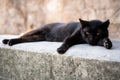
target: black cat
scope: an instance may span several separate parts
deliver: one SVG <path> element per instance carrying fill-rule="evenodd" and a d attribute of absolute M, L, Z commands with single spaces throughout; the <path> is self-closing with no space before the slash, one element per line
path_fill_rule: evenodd
<path fill-rule="evenodd" d="M 20 43 L 28 42 L 45 41 L 53 41 L 62 42 L 63 40 L 63 44 L 57 49 L 58 53 L 62 54 L 66 52 L 70 47 L 74 45 L 79 44 L 87 43 L 91 45 L 97 45 L 107 47 L 105 48 L 110 49 L 112 47 L 112 43 L 108 37 L 109 35 L 108 31 L 109 23 L 110 23 L 109 20 L 108 20 L 104 22 L 97 20 L 87 21 L 80 19 L 79 18 L 80 22 L 76 22 L 62 23 L 55 23 L 49 24 L 42 26 L 43 27 L 29 32 L 18 38 L 12 39 L 4 39 L 3 42 L 4 44 L 8 44 L 10 46 Z"/>

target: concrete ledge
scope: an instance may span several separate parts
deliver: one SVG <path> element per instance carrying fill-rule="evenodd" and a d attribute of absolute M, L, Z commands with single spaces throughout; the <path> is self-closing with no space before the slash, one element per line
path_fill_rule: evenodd
<path fill-rule="evenodd" d="M 9 38 L 16 37 L 18 36 L 4 35 L 0 35 L 0 80 L 120 80 L 120 41 L 116 40 L 113 40 L 113 46 L 114 46 L 112 50 L 106 50 L 105 48 L 96 46 L 97 47 L 93 47 L 86 44 L 82 45 L 77 45 L 72 47 L 63 55 L 59 55 L 56 51 L 56 50 L 61 44 L 62 43 L 52 42 L 42 42 L 26 43 L 20 44 L 10 47 L 1 43 L 1 40 L 4 38 Z"/>

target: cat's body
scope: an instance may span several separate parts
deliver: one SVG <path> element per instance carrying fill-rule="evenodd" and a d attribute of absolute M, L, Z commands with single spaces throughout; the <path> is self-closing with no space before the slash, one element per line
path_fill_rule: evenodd
<path fill-rule="evenodd" d="M 38 30 L 39 30 L 38 33 L 39 31 L 40 33 L 40 29 L 41 31 L 44 35 L 44 40 L 46 41 L 50 41 L 63 42 L 65 38 L 69 36 L 74 32 L 75 32 L 75 30 L 79 28 L 80 30 L 80 23 L 78 22 L 71 22 L 67 23 L 54 23 L 48 24 L 39 29 L 38 29 L 34 31 L 34 32 L 38 32 L 37 31 Z"/>
<path fill-rule="evenodd" d="M 108 35 L 108 29 L 107 31 L 109 24 L 109 20 L 105 22 L 104 22 L 97 20 L 89 21 L 85 21 L 80 19 L 80 22 L 76 22 L 62 23 L 53 23 L 42 26 L 43 27 L 29 32 L 18 38 L 14 39 L 4 39 L 3 42 L 5 44 L 7 44 L 11 46 L 19 43 L 29 42 L 46 41 L 50 41 L 63 42 L 63 43 L 60 48 L 57 49 L 58 52 L 61 53 L 61 54 L 66 52 L 70 47 L 74 45 L 79 44 L 87 43 L 91 45 L 97 45 L 107 47 L 105 48 L 110 49 L 112 46 L 112 42 L 109 40 Z"/>

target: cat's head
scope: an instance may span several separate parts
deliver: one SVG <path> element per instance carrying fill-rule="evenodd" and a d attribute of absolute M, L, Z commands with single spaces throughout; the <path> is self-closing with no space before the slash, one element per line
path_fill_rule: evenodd
<path fill-rule="evenodd" d="M 109 33 L 108 32 L 108 28 L 110 23 L 109 20 L 108 20 L 104 22 L 97 20 L 87 21 L 80 19 L 79 20 L 81 24 L 81 31 L 82 37 L 88 44 L 95 45 L 99 42 L 98 41 L 104 38 L 108 37 Z"/>

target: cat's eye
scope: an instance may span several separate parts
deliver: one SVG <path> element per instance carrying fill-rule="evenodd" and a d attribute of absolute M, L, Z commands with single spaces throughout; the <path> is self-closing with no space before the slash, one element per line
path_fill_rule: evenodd
<path fill-rule="evenodd" d="M 100 35 L 99 31 L 97 34 L 96 32 L 96 35 Z"/>
<path fill-rule="evenodd" d="M 89 32 L 85 32 L 86 36 L 87 35 L 91 34 Z"/>

